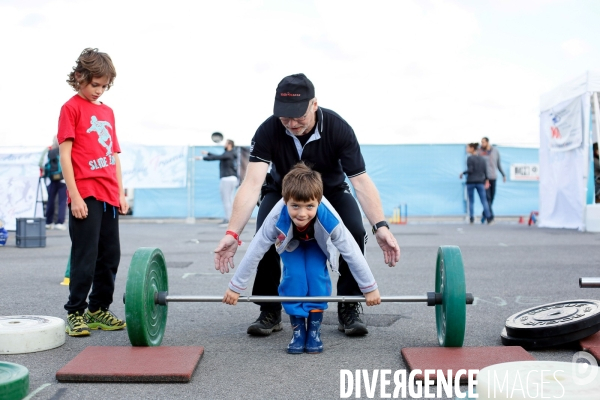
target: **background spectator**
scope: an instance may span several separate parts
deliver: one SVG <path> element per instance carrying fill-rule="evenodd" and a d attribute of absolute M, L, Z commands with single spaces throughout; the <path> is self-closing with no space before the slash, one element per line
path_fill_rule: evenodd
<path fill-rule="evenodd" d="M 66 184 L 62 172 L 60 161 L 58 140 L 54 135 L 52 145 L 45 154 L 46 154 L 44 166 L 44 176 L 49 182 L 47 186 L 48 198 L 46 208 L 46 229 L 51 229 L 66 230 L 65 221 L 67 203 Z M 56 223 L 54 222 L 55 212 L 55 207 L 57 208 Z"/>
<path fill-rule="evenodd" d="M 233 140 L 228 139 L 224 147 L 224 152 L 219 155 L 213 154 L 209 152 L 202 151 L 203 156 L 196 157 L 196 159 L 208 161 L 220 160 L 220 193 L 225 213 L 225 217 L 221 224 L 228 224 L 231 216 L 235 191 L 239 183 L 237 169 L 237 155 L 234 149 L 235 145 Z"/>
<path fill-rule="evenodd" d="M 496 147 L 491 145 L 487 137 L 483 137 L 481 140 L 481 147 L 479 150 L 478 154 L 484 158 L 486 162 L 489 185 L 486 190 L 487 201 L 492 220 L 495 217 L 492 209 L 492 204 L 495 196 L 497 175 L 496 168 L 500 171 L 503 177 L 503 182 L 506 182 L 506 176 L 502 168 L 500 160 L 500 154 Z M 484 223 L 485 219 L 485 215 L 482 215 L 481 222 Z"/>

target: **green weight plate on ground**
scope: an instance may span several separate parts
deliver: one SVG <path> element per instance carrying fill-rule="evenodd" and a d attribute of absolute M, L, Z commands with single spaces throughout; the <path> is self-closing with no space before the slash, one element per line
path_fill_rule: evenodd
<path fill-rule="evenodd" d="M 164 256 L 160 249 L 154 248 L 139 248 L 134 254 L 129 269 L 125 297 L 125 310 L 128 335 L 132 346 L 160 346 L 166 325 L 168 306 L 155 304 L 155 294 L 161 291 L 168 292 L 168 282 L 166 266 Z"/>
<path fill-rule="evenodd" d="M 20 400 L 27 396 L 29 389 L 29 372 L 27 368 L 21 365 L 8 362 L 0 362 L 0 399 L 7 400 Z"/>
<path fill-rule="evenodd" d="M 436 305 L 436 321 L 439 345 L 445 347 L 462 347 L 464 340 L 466 325 L 466 288 L 462 256 L 459 247 L 455 246 L 441 246 L 438 250 L 436 268 L 436 275 L 435 292 L 442 294 L 442 304 Z"/>

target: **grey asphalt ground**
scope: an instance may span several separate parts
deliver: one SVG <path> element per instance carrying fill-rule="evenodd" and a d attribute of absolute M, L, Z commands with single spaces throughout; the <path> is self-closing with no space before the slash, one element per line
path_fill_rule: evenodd
<path fill-rule="evenodd" d="M 205 353 L 189 383 L 169 384 L 118 384 L 58 383 L 54 374 L 88 346 L 130 346 L 127 333 L 95 331 L 87 338 L 67 338 L 63 346 L 47 351 L 17 355 L 0 355 L 0 360 L 26 365 L 30 372 L 30 393 L 36 391 L 34 399 L 331 399 L 340 398 L 340 369 L 389 369 L 393 371 L 407 368 L 400 354 L 402 347 L 437 347 L 437 341 L 434 308 L 418 303 L 388 303 L 364 309 L 370 332 L 366 337 L 349 338 L 337 331 L 335 303 L 326 312 L 322 335 L 325 351 L 317 355 L 288 355 L 285 351 L 291 331 L 286 320 L 283 331 L 264 338 L 249 337 L 245 329 L 259 314 L 258 306 L 246 303 L 230 306 L 217 303 L 171 303 L 163 346 L 205 346 Z M 402 249 L 401 263 L 393 269 L 386 266 L 373 236 L 369 234 L 367 257 L 383 295 L 421 295 L 434 290 L 436 252 L 439 245 L 460 245 L 465 265 L 467 289 L 475 295 L 475 303 L 468 308 L 465 346 L 501 346 L 500 334 L 507 316 L 527 308 L 555 301 L 578 299 L 600 299 L 600 289 L 579 289 L 578 278 L 600 276 L 599 257 L 600 235 L 569 230 L 552 230 L 516 224 L 516 217 L 513 222 L 501 221 L 491 226 L 458 222 L 430 222 L 391 226 Z M 225 229 L 212 220 L 198 220 L 194 225 L 180 221 L 144 221 L 122 218 L 120 224 L 122 255 L 112 311 L 124 318 L 123 292 L 132 255 L 138 247 L 160 247 L 167 260 L 170 295 L 223 295 L 230 277 L 214 271 L 212 252 Z M 63 307 L 68 295 L 68 288 L 61 285 L 70 246 L 68 232 L 47 230 L 46 248 L 15 248 L 15 232 L 11 232 L 7 245 L 0 248 L 0 315 L 41 315 L 67 317 Z M 577 348 L 567 344 L 563 347 L 530 352 L 536 359 L 570 362 Z M 235 259 L 240 261 L 255 228 L 250 222 L 242 235 L 244 243 Z"/>

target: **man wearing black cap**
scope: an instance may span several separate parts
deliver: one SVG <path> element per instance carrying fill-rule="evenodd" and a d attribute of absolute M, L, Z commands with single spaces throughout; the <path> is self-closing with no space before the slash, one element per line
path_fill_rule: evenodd
<path fill-rule="evenodd" d="M 366 172 L 365 165 L 356 136 L 349 124 L 333 111 L 319 107 L 312 82 L 303 73 L 284 77 L 277 87 L 273 115 L 260 125 L 252 139 L 246 176 L 236 195 L 228 229 L 215 251 L 215 268 L 224 273 L 234 266 L 233 258 L 239 243 L 239 236 L 250 217 L 260 193 L 262 199 L 257 218 L 257 231 L 273 207 L 281 198 L 281 181 L 286 174 L 300 159 L 322 174 L 324 195 L 336 210 L 363 252 L 366 238 L 360 210 L 345 181 L 346 175 L 352 184 L 358 201 L 371 224 L 373 233 L 384 254 L 385 263 L 392 267 L 400 260 L 400 249 L 385 220 L 378 191 Z M 279 256 L 273 245 L 258 264 L 252 295 L 277 296 L 281 275 Z M 261 315 L 248 329 L 248 333 L 254 335 L 265 335 L 281 330 L 281 303 L 258 303 L 261 307 Z M 338 329 L 349 335 L 363 335 L 368 333 L 367 326 L 360 318 L 360 303 L 338 303 Z M 363 295 L 344 261 L 341 257 L 337 290 L 338 295 Z"/>

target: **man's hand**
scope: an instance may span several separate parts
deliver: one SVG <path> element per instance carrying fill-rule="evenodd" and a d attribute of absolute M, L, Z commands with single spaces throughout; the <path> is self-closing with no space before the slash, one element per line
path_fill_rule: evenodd
<path fill-rule="evenodd" d="M 366 301 L 367 306 L 371 306 L 378 305 L 381 303 L 381 299 L 380 294 L 378 289 L 375 289 L 374 291 L 367 293 L 364 294 Z"/>
<path fill-rule="evenodd" d="M 384 260 L 387 265 L 393 268 L 400 259 L 400 248 L 396 240 L 390 230 L 384 227 L 377 229 L 375 236 L 378 244 L 383 251 L 384 255 Z"/>
<path fill-rule="evenodd" d="M 487 191 L 488 188 L 489 190 L 490 184 L 489 180 L 486 180 L 484 186 L 484 187 Z"/>
<path fill-rule="evenodd" d="M 227 289 L 227 290 L 222 301 L 224 303 L 231 305 L 236 305 L 240 294 L 235 292 L 230 289 Z"/>
<path fill-rule="evenodd" d="M 503 176 L 503 183 L 507 182 L 506 181 L 506 176 Z"/>
<path fill-rule="evenodd" d="M 461 179 L 463 178 L 463 174 L 462 172 L 459 176 L 460 180 Z"/>
<path fill-rule="evenodd" d="M 235 267 L 233 259 L 238 247 L 238 241 L 233 237 L 229 235 L 225 235 L 220 241 L 218 247 L 214 251 L 215 254 L 214 259 L 215 265 L 215 269 L 220 271 L 223 274 L 229 272 L 229 268 L 233 269 Z"/>

